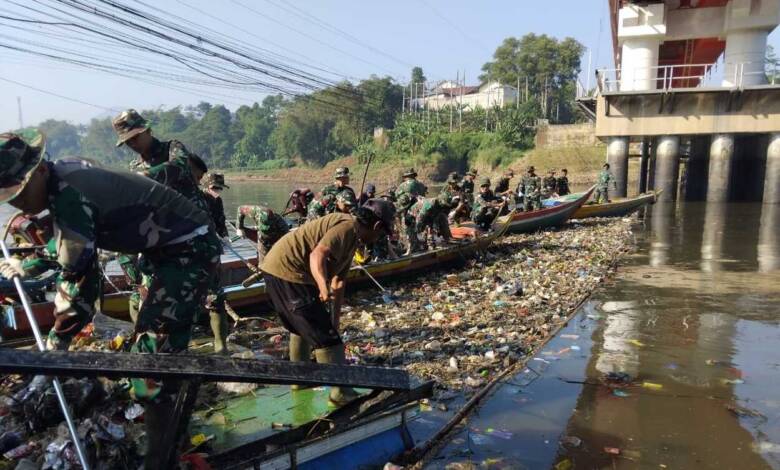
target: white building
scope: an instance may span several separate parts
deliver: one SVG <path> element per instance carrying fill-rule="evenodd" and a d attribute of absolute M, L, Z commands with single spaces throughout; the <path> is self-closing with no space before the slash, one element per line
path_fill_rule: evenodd
<path fill-rule="evenodd" d="M 479 86 L 462 86 L 450 81 L 443 81 L 427 92 L 425 97 L 414 101 L 419 108 L 426 108 L 436 110 L 450 106 L 457 107 L 462 105 L 464 110 L 472 110 L 478 107 L 485 109 L 497 106 L 501 107 L 511 104 L 515 104 L 517 99 L 517 91 L 515 87 L 501 84 L 495 81 L 489 82 Z"/>

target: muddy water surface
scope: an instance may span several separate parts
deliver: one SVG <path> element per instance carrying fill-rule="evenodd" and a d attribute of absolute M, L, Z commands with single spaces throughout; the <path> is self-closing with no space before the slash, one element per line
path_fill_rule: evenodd
<path fill-rule="evenodd" d="M 780 218 L 780 207 L 755 204 L 706 204 L 655 205 L 634 225 L 639 250 L 619 269 L 617 278 L 596 292 L 575 317 L 528 365 L 527 369 L 507 381 L 429 465 L 431 469 L 456 463 L 472 463 L 494 468 L 780 468 Z M 626 382 L 621 384 L 606 379 L 610 373 Z"/>

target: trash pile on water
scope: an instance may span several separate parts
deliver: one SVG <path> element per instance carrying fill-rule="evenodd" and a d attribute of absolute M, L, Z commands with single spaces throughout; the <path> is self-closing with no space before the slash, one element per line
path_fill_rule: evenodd
<path fill-rule="evenodd" d="M 386 302 L 378 291 L 363 291 L 350 298 L 342 316 L 343 336 L 348 348 L 348 357 L 355 363 L 380 366 L 403 367 L 415 375 L 436 381 L 440 387 L 468 391 L 481 387 L 499 372 L 522 359 L 566 320 L 576 305 L 608 275 L 621 255 L 633 245 L 629 220 L 594 220 L 573 224 L 563 230 L 505 237 L 492 245 L 483 256 L 467 261 L 464 268 L 436 271 L 408 282 L 398 281 L 389 287 L 394 292 L 395 302 Z"/>

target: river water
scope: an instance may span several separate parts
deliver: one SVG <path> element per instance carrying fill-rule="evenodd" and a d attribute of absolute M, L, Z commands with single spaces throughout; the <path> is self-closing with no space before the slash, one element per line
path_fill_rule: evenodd
<path fill-rule="evenodd" d="M 747 469 L 780 468 L 780 270 L 780 206 L 753 204 L 721 204 L 683 203 L 652 206 L 634 225 L 638 250 L 622 264 L 616 277 L 594 293 L 567 326 L 518 375 L 507 380 L 428 466 L 436 469 L 462 461 L 500 468 L 689 468 Z M 623 373 L 629 383 L 621 387 L 607 385 L 606 374 Z"/>

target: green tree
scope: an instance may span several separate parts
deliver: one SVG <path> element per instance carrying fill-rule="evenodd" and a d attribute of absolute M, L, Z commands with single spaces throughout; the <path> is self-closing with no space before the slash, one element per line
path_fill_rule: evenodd
<path fill-rule="evenodd" d="M 411 72 L 411 82 L 414 83 L 423 83 L 427 81 L 422 68 L 418 66 L 414 66 Z"/>
<path fill-rule="evenodd" d="M 120 147 L 116 147 L 117 136 L 111 124 L 111 118 L 104 118 L 102 119 L 92 119 L 86 127 L 85 133 L 81 140 L 82 156 L 99 162 L 109 166 L 124 167 L 134 158 L 134 154 L 124 146 Z"/>
<path fill-rule="evenodd" d="M 580 71 L 580 59 L 585 47 L 573 38 L 560 40 L 543 34 L 539 35 L 530 33 L 520 38 L 509 37 L 496 49 L 492 60 L 484 64 L 482 68 L 483 74 L 479 77 L 482 82 L 497 81 L 504 84 L 515 85 L 519 80 L 523 89 L 527 80 L 530 94 L 540 102 L 543 116 L 549 118 L 559 117 L 559 121 L 566 122 L 572 119 L 573 113 L 571 102 L 573 95 L 573 83 Z"/>
<path fill-rule="evenodd" d="M 46 137 L 46 145 L 47 151 L 54 159 L 69 156 L 80 156 L 81 152 L 81 143 L 80 128 L 65 121 L 50 119 L 38 124 L 38 129 L 42 131 Z"/>
<path fill-rule="evenodd" d="M 780 59 L 775 52 L 774 48 L 768 44 L 766 52 L 765 68 L 768 80 L 771 83 L 780 83 Z"/>

